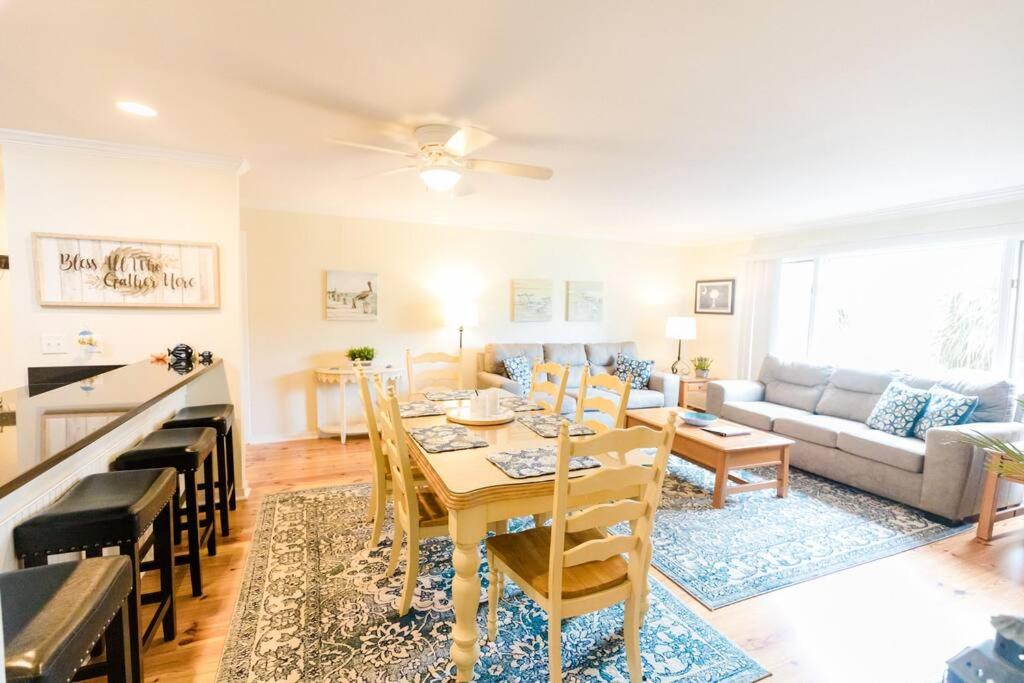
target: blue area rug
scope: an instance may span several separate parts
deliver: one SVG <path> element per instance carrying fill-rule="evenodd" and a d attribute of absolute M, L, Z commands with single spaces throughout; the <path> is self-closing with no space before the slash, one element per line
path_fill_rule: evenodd
<path fill-rule="evenodd" d="M 365 518 L 369 487 L 358 485 L 268 495 L 260 511 L 244 579 L 217 679 L 221 683 L 249 681 L 450 681 L 454 669 L 449 665 L 450 633 L 453 616 L 450 602 L 452 545 L 446 538 L 421 543 L 421 571 L 411 613 L 400 619 L 395 609 L 402 583 L 401 569 L 392 577 L 382 577 L 390 550 L 386 544 L 372 552 L 363 548 L 370 532 Z M 770 674 L 707 623 L 697 617 L 655 580 L 651 582 L 650 608 L 642 633 L 643 666 L 648 681 L 748 683 Z M 482 643 L 476 681 L 547 681 L 547 616 L 510 581 L 499 608 L 499 631 L 496 643 Z M 617 681 L 626 679 L 621 608 L 613 608 L 563 622 L 563 668 L 566 681 Z M 486 574 L 484 565 L 479 628 L 486 632 Z"/>
<path fill-rule="evenodd" d="M 969 523 L 951 527 L 918 510 L 791 468 L 789 496 L 780 500 L 773 489 L 727 496 L 726 508 L 715 510 L 710 506 L 714 475 L 679 458 L 672 458 L 654 528 L 654 566 L 711 610 L 772 591 L 947 538 L 972 528 Z M 744 479 L 755 480 L 775 477 L 773 469 L 739 472 Z"/>

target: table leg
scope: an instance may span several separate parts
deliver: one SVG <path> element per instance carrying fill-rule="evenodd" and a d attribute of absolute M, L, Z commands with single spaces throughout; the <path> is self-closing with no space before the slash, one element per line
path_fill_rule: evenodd
<path fill-rule="evenodd" d="M 449 514 L 450 531 L 454 542 L 453 563 L 455 574 L 452 584 L 452 595 L 455 619 L 452 635 L 451 657 L 456 666 L 456 682 L 472 681 L 473 669 L 479 657 L 477 614 L 480 603 L 481 580 L 479 576 L 480 558 L 479 546 L 487 531 L 485 508 L 479 507 L 462 510 L 452 510 Z"/>
<path fill-rule="evenodd" d="M 727 463 L 724 459 L 718 463 L 718 465 L 715 470 L 715 481 L 712 504 L 713 508 L 720 509 L 725 506 L 726 493 L 726 489 L 728 482 L 728 474 Z"/>
<path fill-rule="evenodd" d="M 346 444 L 347 438 L 347 427 L 346 398 L 347 394 L 346 389 L 347 382 L 340 378 L 339 381 L 339 389 L 340 393 L 339 402 L 339 436 L 341 444 Z"/>
<path fill-rule="evenodd" d="M 992 540 L 997 502 L 998 474 L 986 468 L 980 507 L 980 515 L 976 535 L 979 540 L 987 542 Z M 990 459 L 998 456 L 989 455 Z M 992 464 L 990 460 L 986 465 Z"/>
<path fill-rule="evenodd" d="M 777 467 L 777 478 L 778 482 L 777 491 L 777 497 L 784 498 L 788 495 L 789 477 L 789 455 L 790 447 L 787 446 L 782 449 L 780 463 Z"/>

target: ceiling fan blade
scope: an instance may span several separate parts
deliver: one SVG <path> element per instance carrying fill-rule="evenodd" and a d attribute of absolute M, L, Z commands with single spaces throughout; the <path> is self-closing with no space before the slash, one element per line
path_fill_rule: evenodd
<path fill-rule="evenodd" d="M 481 172 L 492 173 L 523 177 L 539 180 L 549 180 L 553 175 L 553 170 L 549 168 L 515 163 L 478 159 L 464 159 L 464 166 L 469 170 Z"/>
<path fill-rule="evenodd" d="M 445 150 L 458 157 L 462 157 L 482 148 L 496 140 L 497 138 L 491 134 L 478 128 L 470 126 L 463 126 L 458 129 L 448 140 L 445 144 Z"/>
<path fill-rule="evenodd" d="M 416 158 L 416 154 L 399 150 L 360 143 L 332 138 L 329 138 L 328 141 L 334 144 L 370 151 L 385 153 L 410 158 Z"/>

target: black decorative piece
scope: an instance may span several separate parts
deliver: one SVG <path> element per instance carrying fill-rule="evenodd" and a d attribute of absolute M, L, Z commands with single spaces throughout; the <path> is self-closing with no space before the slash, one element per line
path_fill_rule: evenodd
<path fill-rule="evenodd" d="M 168 362 L 168 369 L 176 372 L 180 375 L 184 375 L 189 373 L 194 370 L 194 364 L 190 357 L 189 359 L 173 360 Z"/>
<path fill-rule="evenodd" d="M 172 349 L 168 349 L 168 354 L 169 358 L 178 361 L 186 360 L 190 362 L 194 361 L 194 350 L 188 344 L 180 343 Z"/>
<path fill-rule="evenodd" d="M 199 355 L 199 362 L 204 365 L 208 365 L 212 364 L 213 360 L 213 351 L 202 351 Z"/>

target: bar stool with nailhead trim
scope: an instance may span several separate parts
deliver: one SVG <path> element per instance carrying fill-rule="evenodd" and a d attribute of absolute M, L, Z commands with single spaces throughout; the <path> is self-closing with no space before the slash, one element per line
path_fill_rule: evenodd
<path fill-rule="evenodd" d="M 15 551 L 26 568 L 47 565 L 49 556 L 84 551 L 87 557 L 100 557 L 106 547 L 115 547 L 130 560 L 132 571 L 132 589 L 128 599 L 128 625 L 131 642 L 131 666 L 134 679 L 143 681 L 141 651 L 150 642 L 158 624 L 162 624 L 165 642 L 172 640 L 176 633 L 173 575 L 172 509 L 171 504 L 177 478 L 174 469 L 146 469 L 129 472 L 111 472 L 85 476 L 51 506 L 15 527 L 13 534 Z M 145 594 L 141 593 L 141 571 L 158 568 L 160 575 L 160 590 Z M 144 630 L 140 626 L 141 604 L 158 604 L 156 613 Z M 151 548 L 156 560 L 145 567 L 142 561 Z M 145 536 L 150 527 L 154 533 Z"/>
<path fill-rule="evenodd" d="M 191 428 L 196 427 L 209 427 L 217 430 L 217 480 L 215 485 L 219 499 L 217 506 L 219 510 L 221 533 L 226 537 L 229 533 L 229 510 L 236 510 L 236 502 L 233 439 L 233 404 L 209 404 L 186 407 L 180 410 L 169 420 L 163 424 L 163 429 Z"/>

